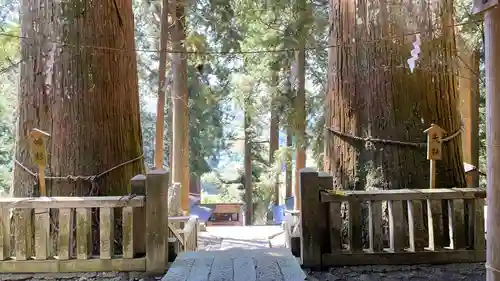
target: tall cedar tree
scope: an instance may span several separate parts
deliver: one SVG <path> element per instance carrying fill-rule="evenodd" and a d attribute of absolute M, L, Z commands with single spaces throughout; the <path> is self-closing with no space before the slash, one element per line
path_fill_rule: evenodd
<path fill-rule="evenodd" d="M 440 126 L 450 134 L 460 130 L 460 114 L 458 110 L 458 93 L 456 87 L 457 79 L 453 67 L 455 48 L 453 21 L 453 0 L 438 1 L 424 0 L 415 3 L 395 5 L 384 0 L 357 5 L 357 1 L 330 0 L 329 4 L 330 12 L 329 19 L 331 30 L 328 44 L 336 47 L 329 48 L 328 87 L 325 120 L 327 127 L 350 135 L 413 142 L 426 142 L 424 130 L 434 123 Z M 390 189 L 428 187 L 429 172 L 425 148 L 406 145 L 397 145 L 363 142 L 329 132 L 325 138 L 325 169 L 336 176 L 335 187 L 353 189 L 375 188 Z M 437 163 L 437 187 L 465 187 L 465 181 L 461 153 L 461 135 L 443 144 L 443 159 Z M 421 50 L 415 71 L 411 73 L 406 63 L 418 31 L 421 38 Z"/>
<path fill-rule="evenodd" d="M 172 99 L 173 110 L 172 115 L 172 163 L 171 167 L 172 171 L 172 181 L 181 184 L 181 208 L 185 211 L 189 211 L 189 193 L 190 177 L 189 156 L 190 152 L 189 135 L 189 111 L 188 74 L 187 55 L 182 53 L 186 51 L 186 47 L 184 43 L 186 36 L 185 29 L 186 19 L 185 8 L 186 2 L 183 0 L 177 0 L 172 8 L 174 25 L 172 29 L 172 45 L 175 51 L 180 52 L 172 55 L 173 84 Z"/>
<path fill-rule="evenodd" d="M 22 0 L 21 5 L 21 33 L 24 38 L 21 43 L 22 60 L 19 96 L 19 117 L 17 134 L 16 159 L 31 170 L 37 171 L 30 158 L 28 135 L 31 128 L 39 128 L 51 134 L 47 149 L 49 157 L 46 174 L 56 176 L 79 175 L 96 175 L 127 161 L 139 157 L 142 153 L 137 71 L 134 35 L 134 20 L 132 10 L 132 0 L 116 1 L 111 0 L 91 1 L 76 0 L 72 1 L 38 1 Z M 143 160 L 139 159 L 102 175 L 93 189 L 89 181 L 77 180 L 48 181 L 48 195 L 127 195 L 130 178 L 143 171 Z M 31 193 L 36 180 L 22 168 L 15 166 L 13 195 L 25 196 Z"/>

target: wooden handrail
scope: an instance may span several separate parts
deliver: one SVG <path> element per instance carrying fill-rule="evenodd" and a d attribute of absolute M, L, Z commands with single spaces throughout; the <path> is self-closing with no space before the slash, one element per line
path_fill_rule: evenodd
<path fill-rule="evenodd" d="M 186 234 L 184 235 L 189 235 L 193 230 L 193 228 L 195 228 L 197 221 L 197 219 L 193 217 L 190 217 L 188 221 L 185 226 L 181 231 L 181 233 Z"/>
<path fill-rule="evenodd" d="M 47 197 L 25 198 L 0 198 L 0 272 L 10 273 L 79 272 L 114 271 L 144 271 L 150 274 L 163 274 L 168 263 L 168 233 L 167 200 L 163 200 L 168 192 L 169 174 L 164 170 L 154 170 L 145 175 L 137 175 L 131 179 L 131 192 L 135 195 L 87 197 Z M 117 255 L 115 249 L 116 234 L 113 230 L 118 218 L 121 227 L 119 237 L 121 237 L 121 254 Z M 93 228 L 94 223 L 98 223 L 99 228 L 98 237 L 99 249 L 96 256 L 96 249 L 92 246 L 96 244 Z M 116 212 L 121 210 L 121 215 L 116 219 Z M 98 214 L 99 220 L 94 219 L 94 213 Z M 57 227 L 51 229 L 51 224 L 57 224 Z"/>
<path fill-rule="evenodd" d="M 326 173 L 304 170 L 300 174 L 300 182 L 302 198 L 301 223 L 301 256 L 304 266 L 313 268 L 348 265 L 375 264 L 413 264 L 425 262 L 443 263 L 456 262 L 477 262 L 485 260 L 484 209 L 486 190 L 478 188 L 405 189 L 393 190 L 333 190 L 334 178 Z"/>
<path fill-rule="evenodd" d="M 143 207 L 145 202 L 145 196 L 104 196 L 100 197 L 44 197 L 22 198 L 0 198 L 0 208 L 32 209 L 38 208 L 42 209 L 55 208 L 53 209 L 64 208 L 106 208 L 129 207 Z"/>
<path fill-rule="evenodd" d="M 189 221 L 190 217 L 188 216 L 170 216 L 169 219 L 170 222 L 185 222 Z"/>
<path fill-rule="evenodd" d="M 343 190 L 323 190 L 320 194 L 321 202 L 338 202 L 354 200 L 361 201 L 378 201 L 391 200 L 395 201 L 400 200 L 442 200 L 465 199 L 481 199 L 486 198 L 486 190 L 482 190 L 473 188 L 450 188 L 448 189 L 410 189 L 388 190 L 369 190 L 365 191 L 351 190 L 347 191 Z"/>
<path fill-rule="evenodd" d="M 182 229 L 176 228 L 176 225 L 172 223 L 169 223 L 169 228 L 171 233 L 175 238 L 178 242 L 178 249 L 181 251 L 194 251 L 197 249 L 197 245 L 198 219 L 194 217 L 183 217 L 188 218 L 187 222 Z M 178 221 L 185 221 L 180 217 L 176 217 Z"/>

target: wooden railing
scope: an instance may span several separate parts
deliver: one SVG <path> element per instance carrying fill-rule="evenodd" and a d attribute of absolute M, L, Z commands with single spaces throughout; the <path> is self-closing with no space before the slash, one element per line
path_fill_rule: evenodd
<path fill-rule="evenodd" d="M 373 264 L 396 264 L 480 262 L 485 260 L 484 205 L 486 192 L 480 189 L 470 188 L 401 190 L 341 191 L 332 191 L 333 178 L 325 173 L 318 173 L 308 169 L 303 169 L 300 180 L 302 209 L 301 218 L 301 243 L 303 264 L 307 267 L 316 267 Z"/>
<path fill-rule="evenodd" d="M 131 180 L 131 195 L 123 196 L 89 197 L 51 197 L 29 198 L 0 198 L 0 272 L 6 273 L 69 272 L 118 271 L 139 271 L 162 274 L 166 271 L 168 263 L 168 231 L 167 200 L 169 180 L 167 171 L 155 170 L 145 175 L 138 175 Z M 193 248 L 191 235 L 186 240 L 190 243 L 188 248 Z M 115 248 L 114 244 L 121 244 L 120 250 Z"/>
<path fill-rule="evenodd" d="M 292 241 L 291 241 L 293 237 L 298 237 L 299 231 L 297 231 L 300 226 L 300 211 L 296 210 L 285 210 L 285 215 L 282 223 L 282 227 L 284 232 L 285 240 L 285 247 L 290 248 L 292 248 Z"/>
<path fill-rule="evenodd" d="M 284 247 L 291 249 L 293 255 L 300 258 L 301 252 L 300 254 L 301 249 L 300 244 L 300 211 L 295 210 L 291 211 L 292 210 L 285 210 L 285 218 L 282 223 L 282 227 L 284 232 Z M 299 263 L 302 263 L 301 259 Z"/>
<path fill-rule="evenodd" d="M 174 247 L 176 254 L 180 252 L 191 251 L 197 251 L 198 249 L 199 220 L 195 217 L 181 216 L 179 217 L 169 217 L 169 236 L 170 240 L 174 243 Z"/>
<path fill-rule="evenodd" d="M 197 240 L 198 240 L 199 226 L 199 221 L 197 218 L 191 217 L 183 229 L 181 233 L 183 239 L 182 243 L 184 248 L 184 251 L 196 251 L 198 247 Z"/>

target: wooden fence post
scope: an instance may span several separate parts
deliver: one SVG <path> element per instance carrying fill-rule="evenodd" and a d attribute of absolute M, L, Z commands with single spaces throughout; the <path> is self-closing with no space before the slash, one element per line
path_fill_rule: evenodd
<path fill-rule="evenodd" d="M 322 265 L 322 249 L 325 245 L 325 243 L 329 243 L 329 238 L 327 235 L 327 225 L 328 215 L 326 205 L 320 202 L 320 190 L 333 187 L 331 177 L 325 176 L 322 172 L 320 177 L 317 172 L 310 168 L 303 168 L 300 172 L 300 180 L 299 184 L 301 196 L 301 246 L 301 258 L 305 267 L 316 269 L 321 269 Z"/>
<path fill-rule="evenodd" d="M 133 233 L 134 251 L 136 255 L 141 256 L 145 256 L 146 251 L 145 244 L 146 239 L 144 230 L 146 229 L 146 222 L 145 207 L 139 207 L 134 209 L 133 216 Z M 131 179 L 131 194 L 139 196 L 146 196 L 146 175 L 138 174 Z"/>
<path fill-rule="evenodd" d="M 160 169 L 148 172 L 146 176 L 146 204 L 145 208 L 146 218 L 146 232 L 145 236 L 146 250 L 146 271 L 150 274 L 162 274 L 167 270 L 168 256 L 168 195 L 169 175 L 168 171 Z"/>

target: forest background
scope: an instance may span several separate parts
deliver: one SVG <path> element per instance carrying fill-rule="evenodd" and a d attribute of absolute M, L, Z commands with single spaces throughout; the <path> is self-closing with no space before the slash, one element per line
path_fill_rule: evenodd
<path fill-rule="evenodd" d="M 203 202 L 233 202 L 242 200 L 242 178 L 244 174 L 245 128 L 251 139 L 253 198 L 257 220 L 263 220 L 273 198 L 275 174 L 279 174 L 281 199 L 290 194 L 295 181 L 294 170 L 298 140 L 294 133 L 295 104 L 298 67 L 294 51 L 280 51 L 303 41 L 308 46 L 305 57 L 306 160 L 308 167 L 322 167 L 325 89 L 327 81 L 327 41 L 330 29 L 328 25 L 328 0 L 305 0 L 287 1 L 202 0 L 186 4 L 185 48 L 192 53 L 185 54 L 188 63 L 189 107 L 190 174 L 202 180 Z M 7 196 L 12 186 L 16 130 L 17 104 L 21 58 L 19 10 L 20 1 L 0 0 L 0 192 Z M 144 159 L 147 167 L 153 167 L 156 106 L 158 90 L 158 78 L 159 52 L 146 51 L 159 48 L 160 36 L 161 1 L 133 0 L 139 84 L 141 123 L 143 141 Z M 482 58 L 482 27 L 470 13 L 471 0 L 455 0 L 454 4 L 457 27 L 456 39 L 465 43 L 467 49 L 480 54 L 480 77 L 484 77 Z M 480 84 L 480 170 L 484 170 L 485 156 L 484 81 L 478 77 Z M 270 147 L 271 114 L 272 110 L 278 110 L 279 149 Z M 168 163 L 171 123 L 165 118 L 165 163 Z M 170 65 L 171 53 L 167 63 L 167 96 L 171 90 L 172 71 Z M 171 112 L 171 104 L 167 103 L 165 110 L 167 117 Z M 300 34 L 296 32 L 299 25 L 308 32 Z M 245 125 L 245 111 L 249 117 Z M 250 53 L 244 50 L 258 50 Z"/>

